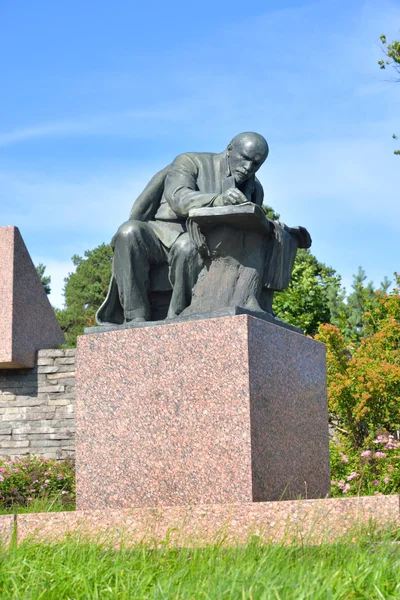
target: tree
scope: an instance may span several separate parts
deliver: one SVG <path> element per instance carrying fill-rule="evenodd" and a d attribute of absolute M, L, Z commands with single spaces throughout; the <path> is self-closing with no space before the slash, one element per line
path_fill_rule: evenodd
<path fill-rule="evenodd" d="M 384 70 L 389 66 L 393 67 L 400 75 L 400 42 L 395 40 L 390 43 L 387 42 L 386 35 L 382 34 L 380 37 L 381 42 L 386 58 L 385 60 L 382 59 L 378 61 L 378 63 L 381 69 Z"/>
<path fill-rule="evenodd" d="M 43 286 L 47 295 L 51 294 L 51 289 L 50 285 L 51 281 L 51 276 L 46 275 L 44 274 L 46 269 L 45 265 L 41 263 L 36 266 L 36 270 Z"/>
<path fill-rule="evenodd" d="M 387 41 L 386 35 L 382 34 L 380 37 L 381 42 L 383 51 L 387 59 L 382 59 L 378 61 L 378 63 L 381 69 L 384 70 L 389 66 L 393 68 L 396 72 L 400 74 L 400 41 L 393 40 L 391 43 Z M 400 150 L 395 150 L 394 154 L 400 155 Z M 393 139 L 398 139 L 394 133 L 393 135 Z"/>
<path fill-rule="evenodd" d="M 345 321 L 340 325 L 345 339 L 349 342 L 358 343 L 363 335 L 363 316 L 366 310 L 368 300 L 372 298 L 375 291 L 372 282 L 365 284 L 366 278 L 365 272 L 360 266 L 357 273 L 353 277 L 353 281 L 352 285 L 353 291 L 348 297 L 345 307 Z"/>
<path fill-rule="evenodd" d="M 322 323 L 332 323 L 336 318 L 338 322 L 342 317 L 344 292 L 341 287 L 340 278 L 333 269 L 318 261 L 316 257 L 308 250 L 300 249 L 297 254 L 294 265 L 291 281 L 288 288 L 282 292 L 275 294 L 273 308 L 275 314 L 283 320 L 304 330 L 306 334 L 313 335 L 317 332 L 318 326 Z"/>
<path fill-rule="evenodd" d="M 82 334 L 85 327 L 95 326 L 95 313 L 105 299 L 111 275 L 112 257 L 112 250 L 110 245 L 102 244 L 93 250 L 85 251 L 84 258 L 74 254 L 72 261 L 76 268 L 75 272 L 70 274 L 65 280 L 64 292 L 66 309 L 56 310 L 56 315 L 65 336 L 67 345 L 75 347 L 77 336 Z"/>
<path fill-rule="evenodd" d="M 366 300 L 366 309 L 362 317 L 364 335 L 358 346 L 349 345 L 342 333 L 337 327 L 329 324 L 320 326 L 317 338 L 327 345 L 327 364 L 329 411 L 331 421 L 348 435 L 352 446 L 361 448 L 366 440 L 371 439 L 379 429 L 394 434 L 400 427 L 400 276 L 396 275 L 397 287 L 389 294 L 380 289 Z"/>

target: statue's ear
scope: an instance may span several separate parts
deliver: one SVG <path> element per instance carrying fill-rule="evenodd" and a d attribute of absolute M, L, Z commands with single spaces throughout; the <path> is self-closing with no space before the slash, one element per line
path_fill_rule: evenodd
<path fill-rule="evenodd" d="M 228 152 L 232 150 L 233 148 L 233 147 L 232 143 L 229 143 L 227 147 L 227 150 Z"/>

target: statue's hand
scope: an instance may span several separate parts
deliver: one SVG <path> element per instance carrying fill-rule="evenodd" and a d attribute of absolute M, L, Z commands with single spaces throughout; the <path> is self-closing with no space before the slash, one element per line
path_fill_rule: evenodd
<path fill-rule="evenodd" d="M 247 199 L 245 195 L 239 190 L 235 188 L 230 188 L 222 193 L 221 198 L 222 205 L 236 205 L 246 203 Z"/>

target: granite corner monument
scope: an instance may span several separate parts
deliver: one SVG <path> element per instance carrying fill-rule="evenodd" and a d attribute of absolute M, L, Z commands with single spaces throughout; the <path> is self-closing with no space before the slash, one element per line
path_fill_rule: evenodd
<path fill-rule="evenodd" d="M 78 342 L 77 383 L 77 508 L 92 508 L 265 501 L 303 497 L 314 498 L 327 496 L 330 487 L 325 352 L 324 345 L 304 336 L 301 331 L 277 319 L 272 312 L 273 293 L 288 286 L 297 249 L 311 247 L 308 230 L 267 219 L 262 209 L 263 189 L 255 174 L 269 154 L 268 144 L 261 135 L 249 132 L 236 135 L 221 154 L 186 152 L 156 174 L 133 205 L 129 220 L 121 225 L 113 239 L 113 272 L 107 297 L 97 314 L 98 327 L 88 328 Z M 101 484 L 105 465 L 109 465 L 107 485 Z"/>
<path fill-rule="evenodd" d="M 53 310 L 19 231 L 17 227 L 11 226 L 0 227 L 0 248 L 1 252 L 0 267 L 0 369 L 17 369 L 34 367 L 36 352 L 41 349 L 57 347 L 64 343 L 64 337 Z"/>

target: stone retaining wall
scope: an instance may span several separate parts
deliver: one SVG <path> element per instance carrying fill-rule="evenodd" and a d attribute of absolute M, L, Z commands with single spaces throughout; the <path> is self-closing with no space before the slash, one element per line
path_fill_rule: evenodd
<path fill-rule="evenodd" d="M 39 351 L 35 367 L 31 369 L 0 369 L 0 458 L 17 458 L 29 454 L 58 459 L 75 458 L 75 421 L 74 416 L 75 394 L 75 349 L 51 349 Z"/>

